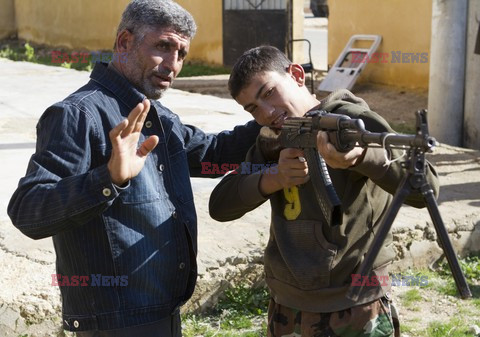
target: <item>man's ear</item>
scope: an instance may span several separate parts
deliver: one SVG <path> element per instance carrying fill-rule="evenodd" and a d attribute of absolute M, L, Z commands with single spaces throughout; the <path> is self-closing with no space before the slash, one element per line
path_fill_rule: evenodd
<path fill-rule="evenodd" d="M 134 34 L 127 29 L 126 29 L 122 31 L 117 35 L 116 46 L 117 51 L 120 52 L 124 53 L 130 51 L 134 41 Z"/>
<path fill-rule="evenodd" d="M 289 73 L 299 86 L 303 86 L 305 83 L 305 72 L 303 68 L 300 64 L 293 63 L 289 66 L 288 71 Z"/>

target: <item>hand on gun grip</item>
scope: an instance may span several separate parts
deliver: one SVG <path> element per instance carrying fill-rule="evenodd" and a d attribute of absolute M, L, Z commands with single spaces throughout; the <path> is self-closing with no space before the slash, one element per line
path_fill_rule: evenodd
<path fill-rule="evenodd" d="M 337 151 L 334 145 L 329 142 L 329 138 L 327 133 L 323 131 L 319 131 L 317 135 L 317 147 L 318 151 L 323 158 L 330 167 L 337 169 L 345 169 L 356 165 L 358 160 L 360 160 L 363 156 L 365 149 L 360 147 L 353 147 L 350 151 L 346 152 L 341 152 Z"/>
<path fill-rule="evenodd" d="M 308 165 L 304 157 L 305 155 L 302 150 L 293 148 L 286 148 L 281 151 L 278 164 L 278 180 L 283 189 L 285 188 L 303 184 L 309 180 L 308 169 Z"/>
<path fill-rule="evenodd" d="M 277 191 L 294 186 L 303 184 L 310 180 L 307 161 L 305 159 L 305 154 L 301 149 L 295 148 L 286 148 L 280 151 L 277 170 L 271 170 L 263 172 L 260 181 L 260 192 L 265 196 L 269 195 Z"/>

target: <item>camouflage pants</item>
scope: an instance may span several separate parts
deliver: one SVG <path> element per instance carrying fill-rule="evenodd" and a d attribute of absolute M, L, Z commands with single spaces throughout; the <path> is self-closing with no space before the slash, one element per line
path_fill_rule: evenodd
<path fill-rule="evenodd" d="M 271 298 L 268 311 L 268 337 L 367 337 L 400 336 L 398 316 L 394 307 L 385 297 L 372 302 L 337 312 L 327 313 L 318 313 L 304 312 L 286 307 L 276 303 Z"/>

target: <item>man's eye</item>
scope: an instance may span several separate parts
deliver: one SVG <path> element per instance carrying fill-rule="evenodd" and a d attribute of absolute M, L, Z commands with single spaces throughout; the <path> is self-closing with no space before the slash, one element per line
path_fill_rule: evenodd
<path fill-rule="evenodd" d="M 245 110 L 251 114 L 253 114 L 256 110 L 257 107 L 256 106 L 252 107 L 251 107 Z"/>
<path fill-rule="evenodd" d="M 170 47 L 171 46 L 167 43 L 162 43 L 158 44 L 157 48 L 161 50 L 168 51 Z"/>
<path fill-rule="evenodd" d="M 264 96 L 267 97 L 271 96 L 273 94 L 274 88 L 272 88 L 266 91 Z"/>
<path fill-rule="evenodd" d="M 184 60 L 186 58 L 187 54 L 187 52 L 183 50 L 179 50 L 178 54 L 178 58 L 181 60 Z"/>

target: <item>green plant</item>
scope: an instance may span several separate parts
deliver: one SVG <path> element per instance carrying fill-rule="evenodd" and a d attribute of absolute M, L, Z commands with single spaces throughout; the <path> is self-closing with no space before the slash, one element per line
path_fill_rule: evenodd
<path fill-rule="evenodd" d="M 267 289 L 261 287 L 253 288 L 243 283 L 225 291 L 224 296 L 211 311 L 207 316 L 186 315 L 182 318 L 183 324 L 183 335 L 186 337 L 201 336 L 206 337 L 259 337 L 266 336 L 266 329 L 265 318 L 268 307 L 269 296 Z"/>
<path fill-rule="evenodd" d="M 227 330 L 230 329 L 248 329 L 252 327 L 252 321 L 250 317 L 239 314 L 235 314 L 237 315 L 228 315 L 225 319 L 221 321 L 220 327 Z"/>
<path fill-rule="evenodd" d="M 400 296 L 405 307 L 413 309 L 419 308 L 414 306 L 414 303 L 416 303 L 422 300 L 422 297 L 418 289 L 411 289 L 406 292 Z"/>
<path fill-rule="evenodd" d="M 412 333 L 416 331 L 416 328 L 409 323 L 405 322 L 402 322 L 401 325 L 401 332 L 404 333 Z"/>
<path fill-rule="evenodd" d="M 27 42 L 24 46 L 25 50 L 24 54 L 26 59 L 26 61 L 31 62 L 35 62 L 36 60 L 35 51 L 33 47 Z"/>
<path fill-rule="evenodd" d="M 196 62 L 186 62 L 183 66 L 181 71 L 178 77 L 183 77 L 202 76 L 209 75 L 228 74 L 230 73 L 230 69 L 222 66 L 212 65 Z"/>
<path fill-rule="evenodd" d="M 476 282 L 480 281 L 480 256 L 469 256 L 459 260 L 460 266 L 468 282 Z M 439 274 L 443 276 L 447 276 L 451 277 L 451 272 L 447 261 L 440 264 L 437 270 Z"/>
<path fill-rule="evenodd" d="M 430 337 L 476 337 L 471 333 L 469 331 L 468 324 L 458 319 L 453 319 L 448 322 L 444 323 L 436 321 L 429 324 L 427 330 L 427 336 Z"/>
<path fill-rule="evenodd" d="M 7 45 L 8 46 L 6 46 L 0 50 L 0 57 L 9 59 L 13 60 L 17 60 L 16 58 L 17 56 L 15 52 L 11 47 Z"/>
<path fill-rule="evenodd" d="M 226 310 L 247 315 L 260 315 L 266 312 L 268 308 L 269 296 L 268 290 L 265 288 L 254 288 L 248 287 L 244 282 L 235 287 L 225 290 L 224 297 L 219 302 L 216 308 L 219 310 Z"/>
<path fill-rule="evenodd" d="M 211 336 L 215 333 L 215 329 L 212 326 L 210 320 L 194 315 L 185 315 L 182 319 L 183 324 L 182 325 L 182 333 L 184 337 L 205 336 Z"/>

